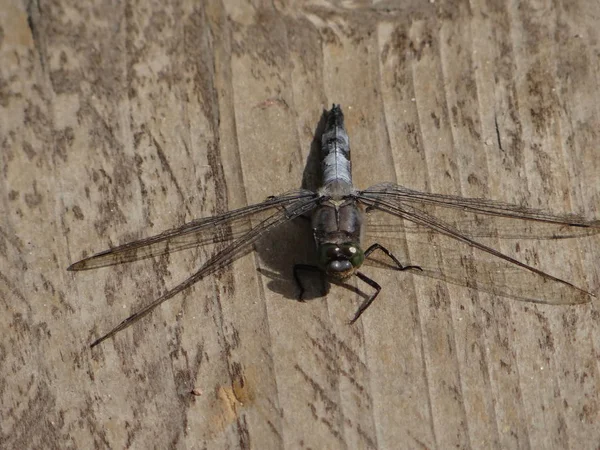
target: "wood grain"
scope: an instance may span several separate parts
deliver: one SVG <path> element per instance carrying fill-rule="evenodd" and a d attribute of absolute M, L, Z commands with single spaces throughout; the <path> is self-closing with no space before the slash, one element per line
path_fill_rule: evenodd
<path fill-rule="evenodd" d="M 534 305 L 507 300 L 436 281 L 376 268 L 365 269 L 385 290 L 355 327 L 346 325 L 361 298 L 351 290 L 334 286 L 327 297 L 298 304 L 290 266 L 311 258 L 310 238 L 299 224 L 290 224 L 217 276 L 205 280 L 91 352 L 87 345 L 129 314 L 193 272 L 212 250 L 201 249 L 84 273 L 66 272 L 68 264 L 110 246 L 151 235 L 191 219 L 217 214 L 299 186 L 322 110 L 334 102 L 343 104 L 352 146 L 355 184 L 363 188 L 380 181 L 395 181 L 410 188 L 515 202 L 554 211 L 600 217 L 599 4 L 582 0 L 502 2 L 489 1 L 319 2 L 24 2 L 0 0 L 0 140 L 1 144 L 0 293 L 0 447 L 9 448 L 596 448 L 600 439 L 600 318 L 597 301 L 576 307 Z M 498 248 L 556 275 L 599 289 L 600 238 L 521 243 L 496 241 Z"/>

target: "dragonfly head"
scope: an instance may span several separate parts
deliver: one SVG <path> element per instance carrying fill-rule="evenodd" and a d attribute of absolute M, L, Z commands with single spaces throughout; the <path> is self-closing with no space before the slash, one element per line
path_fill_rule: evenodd
<path fill-rule="evenodd" d="M 328 275 L 337 279 L 346 279 L 353 275 L 362 264 L 365 258 L 364 253 L 358 244 L 353 242 L 341 243 L 343 244 L 331 243 L 326 243 L 319 246 L 319 264 Z"/>

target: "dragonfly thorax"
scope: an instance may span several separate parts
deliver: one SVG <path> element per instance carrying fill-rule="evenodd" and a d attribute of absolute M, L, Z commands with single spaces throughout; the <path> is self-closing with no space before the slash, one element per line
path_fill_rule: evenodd
<path fill-rule="evenodd" d="M 351 277 L 362 264 L 365 258 L 364 253 L 358 244 L 353 242 L 341 243 L 343 244 L 331 243 L 322 244 L 318 247 L 319 263 L 323 270 L 331 277 L 339 279 L 345 279 Z"/>
<path fill-rule="evenodd" d="M 351 277 L 362 264 L 365 257 L 360 245 L 361 240 L 363 216 L 354 199 L 350 196 L 339 200 L 329 199 L 316 208 L 313 214 L 312 221 L 313 232 L 317 249 L 319 267 L 330 276 L 337 279 L 345 279 Z"/>

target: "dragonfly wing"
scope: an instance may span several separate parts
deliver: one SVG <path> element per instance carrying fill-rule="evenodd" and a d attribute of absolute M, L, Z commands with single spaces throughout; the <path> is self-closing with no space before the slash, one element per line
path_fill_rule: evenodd
<path fill-rule="evenodd" d="M 92 269 L 139 260 L 201 245 L 210 244 L 232 240 L 251 229 L 250 219 L 255 218 L 262 213 L 267 213 L 275 208 L 285 208 L 297 201 L 314 198 L 316 194 L 306 190 L 297 190 L 275 197 L 271 197 L 261 203 L 248 206 L 216 216 L 198 219 L 151 237 L 124 244 L 99 253 L 75 263 L 67 269 L 71 271 L 79 271 Z"/>
<path fill-rule="evenodd" d="M 572 214 L 554 214 L 517 205 L 479 198 L 465 198 L 456 196 L 436 194 L 414 191 L 392 183 L 378 184 L 358 193 L 362 198 L 367 198 L 373 202 L 380 200 L 397 205 L 410 205 L 421 210 L 429 210 L 435 207 L 435 215 L 443 218 L 450 222 L 461 231 L 467 232 L 472 236 L 493 236 L 505 238 L 519 238 L 528 237 L 553 239 L 575 237 L 596 234 L 600 233 L 600 220 L 591 221 L 580 215 Z M 535 222 L 533 227 L 524 226 L 522 221 Z M 522 219 L 517 222 L 513 219 Z"/>
<path fill-rule="evenodd" d="M 554 240 L 587 237 L 600 234 L 600 227 L 594 227 L 572 226 L 558 223 L 540 222 L 528 220 L 516 220 L 512 218 L 497 216 L 488 216 L 476 214 L 461 210 L 449 210 L 445 208 L 438 208 L 428 205 L 423 207 L 432 215 L 452 224 L 455 229 L 473 238 L 496 238 L 516 240 L 528 239 L 543 240 Z M 409 235 L 430 235 L 434 233 L 430 228 L 407 221 L 402 221 L 382 211 L 371 208 L 366 215 L 367 224 L 366 231 L 367 235 L 379 237 L 386 236 L 394 237 L 399 234 L 405 233 Z"/>
<path fill-rule="evenodd" d="M 578 288 L 541 277 L 538 274 L 514 265 L 512 262 L 503 260 L 484 252 L 472 250 L 466 245 L 438 234 L 434 237 L 406 235 L 406 242 L 400 242 L 404 237 L 386 237 L 378 241 L 390 248 L 406 248 L 406 255 L 396 253 L 402 264 L 419 266 L 422 270 L 411 270 L 412 274 L 440 280 L 447 283 L 474 289 L 478 291 L 522 301 L 550 304 L 574 304 L 585 303 L 590 300 L 590 294 Z M 364 263 L 391 269 L 395 268 L 379 255 L 375 261 Z"/>
<path fill-rule="evenodd" d="M 505 273 L 508 278 L 513 277 L 512 281 L 496 284 L 502 288 L 497 294 L 518 298 L 520 294 L 508 292 L 502 293 L 512 283 L 530 283 L 541 286 L 548 286 L 536 293 L 534 290 L 535 298 L 529 298 L 526 293 L 524 300 L 555 304 L 578 303 L 589 301 L 592 294 L 568 282 L 519 261 L 475 240 L 461 232 L 449 224 L 393 196 L 383 196 L 374 198 L 371 194 L 363 195 L 364 191 L 357 194 L 358 200 L 369 208 L 375 208 L 397 217 L 402 218 L 419 226 L 428 228 L 435 232 L 488 254 L 508 263 L 508 267 L 513 267 Z M 452 275 L 452 268 L 447 276 L 449 282 L 452 277 L 467 284 L 470 276 L 478 277 L 480 286 L 495 286 L 494 281 L 490 277 L 502 276 L 494 270 L 485 271 L 484 267 L 480 269 L 481 274 L 477 275 L 467 263 L 463 262 L 463 269 L 455 265 L 454 269 L 459 268 L 455 275 Z M 438 258 L 438 268 L 443 266 L 445 271 L 447 265 Z M 411 261 L 411 264 L 421 265 L 420 261 Z M 446 275 L 440 274 L 436 278 L 442 278 Z M 529 275 L 519 272 L 529 272 Z"/>
<path fill-rule="evenodd" d="M 91 348 L 129 326 L 136 321 L 148 314 L 158 306 L 180 292 L 191 286 L 203 278 L 228 265 L 234 260 L 251 250 L 251 245 L 264 233 L 281 224 L 309 212 L 317 206 L 320 199 L 312 192 L 311 197 L 307 196 L 286 204 L 285 208 L 281 208 L 237 239 L 215 254 L 203 264 L 201 268 L 190 277 L 123 321 L 116 327 L 92 343 Z"/>

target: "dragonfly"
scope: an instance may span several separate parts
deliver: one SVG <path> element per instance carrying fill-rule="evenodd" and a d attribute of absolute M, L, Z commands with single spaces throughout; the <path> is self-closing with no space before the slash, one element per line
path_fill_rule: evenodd
<path fill-rule="evenodd" d="M 121 322 L 111 330 L 91 343 L 94 347 L 128 327 L 163 303 L 200 280 L 223 268 L 250 251 L 257 240 L 274 229 L 297 218 L 310 216 L 312 232 L 316 249 L 316 264 L 296 264 L 293 268 L 294 277 L 300 289 L 300 300 L 305 292 L 302 274 L 306 272 L 318 272 L 335 283 L 344 283 L 355 276 L 373 289 L 373 293 L 362 302 L 350 322 L 355 323 L 378 296 L 383 287 L 359 269 L 367 259 L 384 258 L 393 269 L 417 274 L 428 270 L 425 266 L 404 264 L 387 248 L 376 241 L 364 251 L 362 245 L 366 219 L 376 211 L 403 223 L 395 229 L 407 232 L 418 230 L 445 237 L 491 257 L 505 266 L 486 265 L 484 269 L 464 258 L 444 265 L 446 272 L 429 273 L 449 282 L 461 278 L 464 285 L 507 297 L 546 304 L 578 304 L 590 301 L 593 293 L 506 254 L 485 243 L 479 236 L 502 237 L 502 222 L 506 231 L 513 231 L 512 223 L 519 221 L 550 227 L 548 237 L 557 238 L 600 233 L 600 220 L 589 220 L 577 214 L 554 214 L 518 205 L 480 198 L 472 198 L 416 191 L 393 183 L 380 183 L 363 190 L 355 189 L 352 180 L 350 142 L 344 123 L 344 116 L 340 105 L 334 103 L 330 111 L 324 111 L 325 122 L 322 134 L 320 155 L 321 185 L 316 189 L 296 189 L 280 195 L 268 197 L 265 201 L 211 217 L 197 219 L 154 236 L 121 245 L 93 255 L 71 265 L 68 271 L 82 271 L 131 262 L 197 246 L 224 242 L 223 246 L 212 254 L 191 276 Z M 440 260 L 439 252 L 427 252 L 433 243 L 430 238 L 415 255 L 415 260 L 422 256 L 429 260 Z M 460 214 L 474 216 L 473 220 L 464 223 L 457 219 Z"/>

